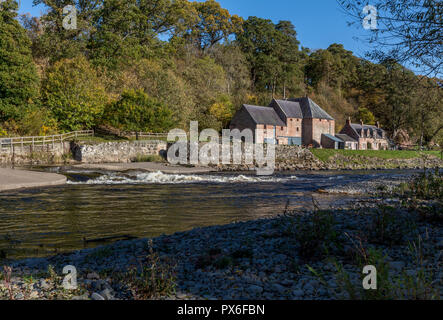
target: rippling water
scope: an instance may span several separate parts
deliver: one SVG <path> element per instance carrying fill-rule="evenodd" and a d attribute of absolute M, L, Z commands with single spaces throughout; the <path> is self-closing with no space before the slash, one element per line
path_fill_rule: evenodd
<path fill-rule="evenodd" d="M 319 172 L 313 173 L 299 172 L 275 175 L 270 177 L 259 177 L 248 174 L 226 174 L 172 175 L 160 173 L 148 173 L 136 172 L 121 174 L 103 172 L 99 173 L 84 171 L 66 171 L 69 181 L 68 185 L 62 186 L 0 193 L 0 252 L 10 258 L 18 258 L 49 255 L 57 252 L 68 251 L 102 244 L 107 240 L 116 240 L 122 236 L 141 237 L 148 237 L 188 230 L 197 227 L 230 223 L 234 221 L 252 219 L 282 213 L 289 198 L 291 208 L 300 207 L 310 208 L 312 204 L 312 194 L 323 206 L 340 205 L 352 199 L 352 195 L 326 195 L 315 193 L 316 190 L 372 179 L 392 174 L 410 174 L 405 172 Z M 109 238 L 102 241 L 94 241 L 94 239 Z"/>

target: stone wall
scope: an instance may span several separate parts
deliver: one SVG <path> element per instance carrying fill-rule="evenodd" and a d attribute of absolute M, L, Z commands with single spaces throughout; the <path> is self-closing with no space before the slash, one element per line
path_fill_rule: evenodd
<path fill-rule="evenodd" d="M 53 145 L 37 146 L 27 145 L 29 146 L 14 146 L 14 148 L 8 147 L 0 147 L 0 165 L 6 165 L 13 164 L 17 165 L 34 164 L 48 164 L 57 163 L 70 156 L 70 142 L 58 142 Z"/>
<path fill-rule="evenodd" d="M 73 155 L 75 160 L 86 163 L 128 163 L 139 156 L 158 155 L 167 149 L 167 145 L 166 142 L 160 141 L 135 141 L 133 142 L 111 142 L 92 145 L 77 145 L 73 147 Z"/>

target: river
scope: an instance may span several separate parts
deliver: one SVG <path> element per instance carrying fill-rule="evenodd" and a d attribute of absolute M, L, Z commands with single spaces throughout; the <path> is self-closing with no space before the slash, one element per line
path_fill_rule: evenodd
<path fill-rule="evenodd" d="M 261 218 L 283 213 L 288 202 L 291 209 L 300 208 L 312 208 L 312 196 L 318 201 L 322 207 L 342 207 L 354 201 L 355 195 L 335 195 L 318 193 L 318 189 L 324 189 L 378 178 L 411 175 L 412 171 L 293 172 L 276 174 L 270 177 L 258 177 L 249 173 L 182 175 L 137 172 L 123 173 L 80 171 L 71 169 L 62 170 L 53 167 L 44 169 L 66 174 L 69 180 L 68 184 L 63 186 L 4 192 L 0 194 L 0 258 L 5 257 L 12 259 L 51 255 L 57 253 L 96 246 L 128 237 L 152 237 L 212 225 L 228 224 L 235 221 Z"/>

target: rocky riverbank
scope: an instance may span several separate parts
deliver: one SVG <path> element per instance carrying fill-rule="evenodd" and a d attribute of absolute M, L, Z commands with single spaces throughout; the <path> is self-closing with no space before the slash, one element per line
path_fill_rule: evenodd
<path fill-rule="evenodd" d="M 0 297 L 8 299 L 134 299 L 138 298 L 167 299 L 374 299 L 382 298 L 401 299 L 434 299 L 443 297 L 443 245 L 442 204 L 437 200 L 411 202 L 394 198 L 386 199 L 375 196 L 369 201 L 361 202 L 357 199 L 352 207 L 333 211 L 318 208 L 314 202 L 312 210 L 294 211 L 289 207 L 279 217 L 197 229 L 172 235 L 165 235 L 151 240 L 145 239 L 118 242 L 110 245 L 47 258 L 30 259 L 5 263 L 13 269 L 5 269 L 0 287 Z M 378 290 L 368 291 L 362 289 L 362 268 L 366 265 L 376 265 L 379 276 Z M 62 286 L 62 268 L 68 264 L 77 267 L 78 290 L 65 290 Z M 152 278 L 157 285 L 152 287 Z"/>
<path fill-rule="evenodd" d="M 276 156 L 275 167 L 275 171 L 315 170 L 361 170 L 394 169 L 409 169 L 432 168 L 439 168 L 443 167 L 443 160 L 435 156 L 425 155 L 419 158 L 403 159 L 384 159 L 361 155 L 346 156 L 341 154 L 337 154 L 325 161 L 320 160 L 308 149 L 296 146 L 291 146 L 277 145 L 275 152 Z M 216 167 L 220 171 L 242 171 L 255 170 L 255 165 L 248 165 L 243 164 L 239 165 L 220 165 Z"/>

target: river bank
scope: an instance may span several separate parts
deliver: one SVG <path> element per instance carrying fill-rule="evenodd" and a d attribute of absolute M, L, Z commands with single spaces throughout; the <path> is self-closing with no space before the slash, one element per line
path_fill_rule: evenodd
<path fill-rule="evenodd" d="M 399 299 L 434 299 L 443 297 L 443 230 L 441 216 L 442 210 L 441 203 L 436 200 L 410 202 L 392 197 L 388 198 L 375 196 L 370 200 L 358 201 L 357 197 L 352 207 L 340 209 L 317 208 L 301 210 L 288 207 L 275 217 L 197 229 L 148 239 L 138 239 L 46 258 L 30 259 L 8 263 L 12 268 L 9 287 L 3 284 L 0 288 L 4 298 L 29 299 L 124 299 L 148 298 L 165 299 L 346 299 L 384 298 Z M 377 266 L 380 276 L 379 291 L 366 291 L 361 289 L 362 267 L 369 264 Z M 73 265 L 77 268 L 79 289 L 74 291 L 63 290 L 61 286 L 62 270 L 65 265 Z M 156 271 L 154 275 L 162 289 L 160 294 L 149 285 L 150 274 L 147 279 L 140 268 Z"/>
<path fill-rule="evenodd" d="M 40 172 L 21 170 L 8 169 L 4 168 L 0 168 L 0 191 L 12 190 L 24 188 L 32 188 L 52 186 L 61 185 L 66 183 L 67 179 L 65 176 L 53 173 Z"/>
<path fill-rule="evenodd" d="M 16 165 L 73 165 L 85 168 L 118 171 L 137 169 L 149 171 L 162 171 L 166 173 L 188 173 L 215 171 L 225 172 L 248 171 L 255 171 L 256 167 L 252 164 L 245 165 L 244 153 L 242 157 L 242 164 L 235 165 L 231 164 L 227 165 L 221 164 L 208 167 L 196 166 L 169 166 L 163 162 L 152 162 L 148 165 L 140 164 L 139 160 L 150 157 L 155 158 L 165 157 L 168 146 L 165 141 L 145 141 L 105 142 L 98 143 L 74 142 L 70 143 L 66 142 L 57 147 L 37 150 L 27 147 L 19 148 L 12 153 L 8 150 L 0 155 L 0 164 L 6 165 L 12 163 Z M 298 146 L 277 145 L 275 149 L 275 171 L 279 172 L 301 170 L 370 170 L 393 169 L 411 169 L 443 167 L 443 160 L 437 151 L 405 151 L 349 150 L 309 149 Z M 200 143 L 200 147 L 206 143 Z"/>

